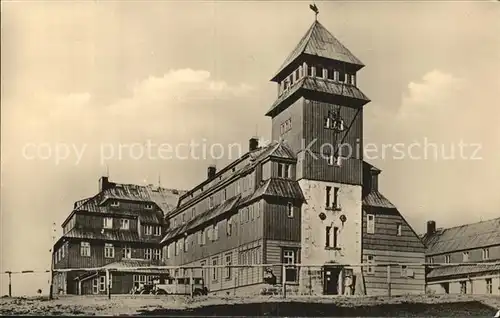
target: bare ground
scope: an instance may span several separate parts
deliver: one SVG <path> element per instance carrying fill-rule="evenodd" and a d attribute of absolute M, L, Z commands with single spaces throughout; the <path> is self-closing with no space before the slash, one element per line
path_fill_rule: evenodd
<path fill-rule="evenodd" d="M 500 296 L 444 295 L 428 295 L 384 297 L 319 297 L 291 296 L 284 300 L 278 296 L 238 297 L 233 296 L 227 297 L 206 296 L 192 299 L 188 297 L 178 296 L 147 296 L 113 295 L 111 301 L 105 296 L 60 296 L 56 299 L 49 301 L 46 297 L 30 298 L 0 298 L 0 314 L 5 315 L 116 315 L 209 316 L 328 316 L 402 316 L 411 317 L 422 316 L 431 317 L 454 316 L 475 316 L 492 317 L 500 307 Z"/>

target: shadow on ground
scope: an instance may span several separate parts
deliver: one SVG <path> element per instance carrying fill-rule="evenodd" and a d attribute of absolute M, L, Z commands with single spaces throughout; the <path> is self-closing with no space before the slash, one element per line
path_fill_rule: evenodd
<path fill-rule="evenodd" d="M 139 315 L 183 316 L 257 316 L 318 317 L 350 317 L 367 316 L 390 317 L 451 317 L 455 316 L 468 317 L 474 316 L 491 317 L 495 316 L 496 310 L 477 301 L 436 304 L 411 303 L 391 304 L 386 304 L 371 306 L 349 307 L 341 307 L 334 304 L 295 302 L 280 302 L 252 303 L 228 305 L 214 305 L 182 310 L 157 309 L 151 310 L 141 310 Z"/>

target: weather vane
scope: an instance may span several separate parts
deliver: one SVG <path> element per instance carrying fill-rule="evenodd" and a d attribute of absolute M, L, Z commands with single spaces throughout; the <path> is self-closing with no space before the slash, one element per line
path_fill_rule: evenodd
<path fill-rule="evenodd" d="M 313 3 L 314 4 L 310 4 L 310 6 L 309 6 L 311 10 L 315 12 L 315 20 L 317 20 L 317 17 L 319 13 L 319 10 L 315 4 Z"/>

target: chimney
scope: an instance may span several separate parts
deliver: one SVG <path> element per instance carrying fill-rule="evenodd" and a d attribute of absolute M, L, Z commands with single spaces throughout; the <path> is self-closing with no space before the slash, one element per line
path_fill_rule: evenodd
<path fill-rule="evenodd" d="M 253 137 L 249 139 L 249 151 L 253 151 L 257 149 L 258 149 L 259 145 L 259 138 L 257 137 Z"/>
<path fill-rule="evenodd" d="M 207 170 L 207 178 L 209 179 L 213 179 L 215 177 L 216 173 L 216 166 L 214 165 L 210 165 Z"/>
<path fill-rule="evenodd" d="M 436 231 L 436 222 L 431 220 L 427 222 L 427 230 L 426 234 L 429 235 L 431 235 L 435 233 Z"/>
<path fill-rule="evenodd" d="M 106 190 L 112 187 L 111 186 L 111 185 L 108 178 L 104 176 L 99 179 L 99 192 L 105 191 Z"/>
<path fill-rule="evenodd" d="M 370 169 L 371 181 L 371 190 L 374 191 L 378 191 L 378 176 L 380 173 L 382 171 L 373 167 Z"/>

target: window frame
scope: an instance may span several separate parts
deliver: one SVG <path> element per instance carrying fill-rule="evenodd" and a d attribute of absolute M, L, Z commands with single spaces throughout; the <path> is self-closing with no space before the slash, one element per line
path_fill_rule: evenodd
<path fill-rule="evenodd" d="M 367 213 L 367 234 L 375 234 L 375 214 L 369 213 Z M 370 219 L 371 217 L 371 221 Z"/>
<path fill-rule="evenodd" d="M 113 258 L 115 257 L 114 246 L 113 244 L 109 243 L 105 243 L 104 250 L 104 257 L 107 258 Z M 110 253 L 108 252 L 111 251 Z"/>

